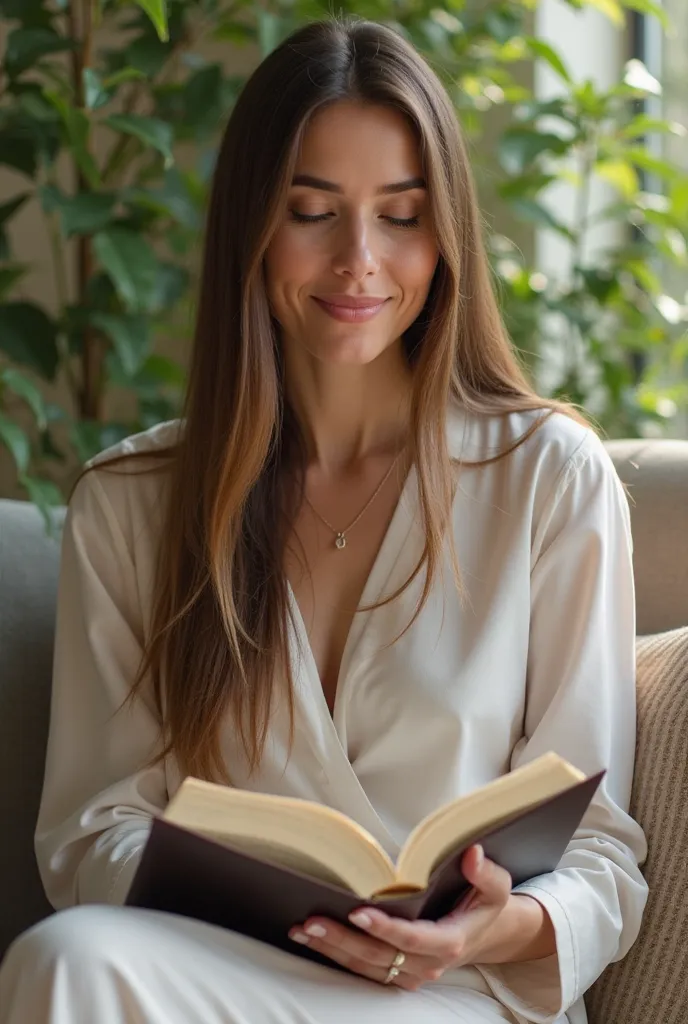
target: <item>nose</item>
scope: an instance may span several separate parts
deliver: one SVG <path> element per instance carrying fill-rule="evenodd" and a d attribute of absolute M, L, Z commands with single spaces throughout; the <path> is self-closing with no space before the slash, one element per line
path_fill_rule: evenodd
<path fill-rule="evenodd" d="M 363 218 L 351 219 L 348 223 L 343 224 L 337 236 L 337 245 L 333 260 L 333 269 L 338 275 L 358 281 L 378 271 L 380 264 L 379 255 L 374 244 L 369 227 Z"/>

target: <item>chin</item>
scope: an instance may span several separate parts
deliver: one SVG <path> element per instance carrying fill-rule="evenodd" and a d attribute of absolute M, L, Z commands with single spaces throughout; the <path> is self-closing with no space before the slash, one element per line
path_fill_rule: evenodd
<path fill-rule="evenodd" d="M 314 338 L 305 341 L 304 346 L 314 358 L 325 363 L 338 365 L 363 366 L 373 362 L 386 352 L 395 347 L 397 339 L 381 339 L 368 332 L 357 331 L 333 337 L 326 337 L 321 333 Z"/>
<path fill-rule="evenodd" d="M 345 342 L 340 342 L 330 345 L 321 343 L 308 348 L 312 355 L 319 360 L 325 363 L 344 366 L 362 366 L 370 364 L 380 357 L 393 343 L 384 345 L 367 343 Z"/>

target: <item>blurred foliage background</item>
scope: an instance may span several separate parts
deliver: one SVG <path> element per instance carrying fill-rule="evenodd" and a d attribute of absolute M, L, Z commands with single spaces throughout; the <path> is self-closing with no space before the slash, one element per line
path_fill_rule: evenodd
<path fill-rule="evenodd" d="M 0 0 L 0 16 L 6 27 L 0 86 L 0 160 L 22 187 L 0 200 L 0 443 L 10 452 L 22 490 L 44 508 L 63 499 L 61 488 L 86 458 L 122 437 L 178 413 L 185 367 L 168 353 L 170 339 L 190 338 L 204 206 L 219 134 L 248 71 L 296 26 L 331 12 L 317 0 L 62 0 Z M 636 436 L 663 428 L 686 403 L 687 295 L 668 294 L 662 281 L 684 282 L 688 234 L 688 173 L 661 158 L 647 140 L 685 132 L 684 126 L 648 116 L 645 100 L 661 93 L 660 85 L 638 60 L 629 60 L 619 81 L 606 91 L 571 76 L 560 53 L 532 34 L 534 0 L 416 0 L 352 0 L 337 9 L 393 25 L 417 46 L 445 81 L 470 140 L 487 215 L 494 200 L 509 214 L 500 222 L 487 216 L 485 229 L 508 328 L 543 390 L 581 403 L 611 436 Z M 39 302 L 23 288 L 29 268 L 13 257 L 11 222 L 27 202 L 39 204 L 58 304 Z M 551 275 L 514 241 L 518 223 L 556 234 L 567 247 L 566 272 Z M 665 18 L 653 0 L 570 0 L 570 7 L 597 6 L 623 34 L 628 10 Z M 560 82 L 557 97 L 538 101 L 532 89 L 533 62 L 545 62 Z M 561 220 L 547 195 L 561 181 L 576 187 L 575 215 Z M 590 231 L 609 221 L 615 243 L 590 251 Z M 594 210 L 589 199 L 595 178 L 611 185 L 611 200 Z M 682 272 L 664 274 L 667 264 Z"/>

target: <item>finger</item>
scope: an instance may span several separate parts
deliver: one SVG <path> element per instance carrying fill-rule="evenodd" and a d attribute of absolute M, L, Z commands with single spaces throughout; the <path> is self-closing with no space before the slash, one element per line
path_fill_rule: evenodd
<path fill-rule="evenodd" d="M 491 904 L 500 907 L 506 904 L 512 889 L 512 878 L 507 871 L 492 861 L 485 857 L 481 846 L 477 845 L 471 847 L 464 853 L 461 864 L 462 872 L 467 881 L 474 887 L 476 899 L 468 900 L 471 906 Z"/>
<path fill-rule="evenodd" d="M 463 926 L 454 920 L 451 929 L 443 926 L 443 921 L 437 922 L 425 920 L 409 921 L 399 918 L 393 918 L 376 908 L 366 907 L 351 914 L 349 920 L 368 934 L 395 949 L 401 950 L 408 955 L 433 961 L 445 966 L 454 960 L 457 955 L 457 946 L 461 945 L 463 938 Z"/>
<path fill-rule="evenodd" d="M 367 952 L 359 947 L 334 944 L 325 937 L 315 936 L 292 930 L 289 935 L 296 941 L 302 942 L 323 955 L 351 971 L 374 982 L 391 985 L 411 991 L 417 991 L 426 980 L 434 980 L 442 974 L 441 968 L 436 968 L 425 977 L 407 972 L 405 962 L 397 975 L 388 981 L 390 967 L 397 951 L 380 944 L 386 955 L 386 964 L 380 964 L 378 955 L 375 963 L 367 958 Z"/>
<path fill-rule="evenodd" d="M 481 847 L 473 846 L 465 853 L 462 862 L 462 872 L 473 887 L 476 896 L 470 902 L 471 912 L 467 914 L 465 904 L 438 921 L 409 921 L 390 917 L 378 908 L 365 907 L 351 915 L 349 920 L 368 934 L 404 952 L 437 959 L 446 966 L 463 962 L 472 939 L 485 925 L 485 916 L 494 917 L 508 901 L 512 883 L 509 873 L 485 857 Z M 476 916 L 479 909 L 487 912 Z"/>
<path fill-rule="evenodd" d="M 290 938 L 317 950 L 360 973 L 360 965 L 366 964 L 365 974 L 377 980 L 386 977 L 390 967 L 398 953 L 403 951 L 384 942 L 327 919 L 314 918 L 308 920 L 302 928 L 294 928 L 289 931 Z M 419 982 L 436 979 L 442 974 L 443 965 L 435 958 L 406 954 L 402 972 Z"/>

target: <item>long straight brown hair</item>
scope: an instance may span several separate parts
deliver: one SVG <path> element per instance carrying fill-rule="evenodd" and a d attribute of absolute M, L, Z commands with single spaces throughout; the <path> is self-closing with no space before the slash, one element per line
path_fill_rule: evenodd
<path fill-rule="evenodd" d="M 480 218 L 466 150 L 453 109 L 440 81 L 413 48 L 392 30 L 366 21 L 332 20 L 313 24 L 295 33 L 258 66 L 237 101 L 221 144 L 209 203 L 200 294 L 183 429 L 169 461 L 166 518 L 160 544 L 151 631 L 132 697 L 147 678 L 152 681 L 163 728 L 163 756 L 173 751 L 184 773 L 228 780 L 221 749 L 221 729 L 229 713 L 252 770 L 260 763 L 277 680 L 284 681 L 293 725 L 293 683 L 288 654 L 289 601 L 282 561 L 288 532 L 302 494 L 304 459 L 302 437 L 283 390 L 279 335 L 268 304 L 263 271 L 264 255 L 283 214 L 300 142 L 311 117 L 326 105 L 345 100 L 388 105 L 405 114 L 418 136 L 440 257 L 424 310 L 402 340 L 414 377 L 409 450 L 416 467 L 425 547 L 414 576 L 425 568 L 423 604 L 441 560 L 451 509 L 455 472 L 447 449 L 446 420 L 450 400 L 475 413 L 496 414 L 556 406 L 539 398 L 528 385 L 500 318 L 481 236 Z"/>

